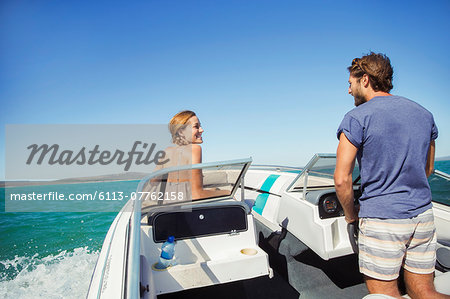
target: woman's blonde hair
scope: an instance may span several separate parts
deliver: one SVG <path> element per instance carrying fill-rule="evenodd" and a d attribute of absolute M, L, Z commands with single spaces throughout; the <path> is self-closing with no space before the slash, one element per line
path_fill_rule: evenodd
<path fill-rule="evenodd" d="M 185 110 L 180 112 L 173 116 L 169 123 L 169 130 L 172 136 L 172 142 L 177 145 L 185 145 L 190 143 L 186 138 L 186 137 L 180 134 L 180 131 L 187 127 L 186 126 L 188 120 L 192 117 L 197 115 L 192 111 L 188 110 Z"/>

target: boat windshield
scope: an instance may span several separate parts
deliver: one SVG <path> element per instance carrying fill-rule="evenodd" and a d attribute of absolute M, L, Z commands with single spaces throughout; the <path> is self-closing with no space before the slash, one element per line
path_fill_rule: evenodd
<path fill-rule="evenodd" d="M 142 200 L 142 209 L 152 208 L 152 207 L 165 205 L 182 205 L 199 201 L 223 199 L 233 197 L 240 183 L 240 180 L 249 166 L 251 159 L 238 160 L 221 162 L 187 165 L 163 169 L 156 172 L 143 179 L 140 183 L 136 193 L 137 199 Z"/>
<path fill-rule="evenodd" d="M 290 191 L 305 192 L 312 190 L 334 188 L 334 181 L 333 176 L 336 164 L 336 154 L 316 154 L 308 163 L 287 190 Z M 428 179 L 432 193 L 432 200 L 448 206 L 450 205 L 450 200 L 448 196 L 450 188 L 450 175 L 438 170 L 436 170 Z M 352 174 L 353 180 L 353 184 L 356 186 L 360 185 L 360 175 L 358 163 L 355 163 L 355 167 Z"/>
<path fill-rule="evenodd" d="M 288 190 L 291 191 L 304 191 L 321 189 L 334 188 L 334 181 L 333 177 L 336 165 L 336 155 L 332 154 L 316 154 L 303 169 L 301 173 L 297 177 L 291 185 Z M 359 168 L 356 162 L 356 164 L 352 176 L 354 181 L 354 185 L 358 185 L 360 179 Z"/>

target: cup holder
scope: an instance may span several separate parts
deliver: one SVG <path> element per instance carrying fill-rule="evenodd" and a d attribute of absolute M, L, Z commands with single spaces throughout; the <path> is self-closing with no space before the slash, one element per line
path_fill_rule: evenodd
<path fill-rule="evenodd" d="M 240 252 L 245 255 L 256 255 L 258 251 L 256 249 L 252 248 L 243 248 L 245 249 L 241 249 Z"/>

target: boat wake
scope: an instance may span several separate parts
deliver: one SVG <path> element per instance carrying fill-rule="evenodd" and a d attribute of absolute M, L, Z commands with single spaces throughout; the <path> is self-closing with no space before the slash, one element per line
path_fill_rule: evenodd
<path fill-rule="evenodd" d="M 41 257 L 37 254 L 30 257 L 21 257 L 17 256 L 13 259 L 0 261 L 0 298 L 24 298 L 28 297 L 37 298 L 82 298 L 86 296 L 89 287 L 90 279 L 98 257 L 99 252 L 90 250 L 86 247 L 75 248 L 73 251 L 64 250 L 57 254 Z"/>

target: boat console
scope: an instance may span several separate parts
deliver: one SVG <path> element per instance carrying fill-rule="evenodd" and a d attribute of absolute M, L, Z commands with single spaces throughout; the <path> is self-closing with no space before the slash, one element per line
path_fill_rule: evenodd
<path fill-rule="evenodd" d="M 248 172 L 245 179 L 246 197 L 245 201 L 249 204 L 256 219 L 273 231 L 279 231 L 285 229 L 303 244 L 310 248 L 323 259 L 326 260 L 347 255 L 354 253 L 354 246 L 350 240 L 346 222 L 343 218 L 343 210 L 337 198 L 334 186 L 333 176 L 336 159 L 335 155 L 325 154 L 316 154 L 306 166 L 296 173 L 290 172 L 278 172 L 266 170 L 252 169 Z M 356 180 L 354 186 L 355 202 L 360 195 L 358 182 Z M 359 174 L 357 167 L 354 172 L 353 177 L 357 178 Z"/>
<path fill-rule="evenodd" d="M 202 198 L 180 203 L 169 201 L 151 205 L 143 203 L 141 224 L 140 249 L 140 282 L 143 287 L 142 298 L 154 298 L 158 295 L 179 292 L 185 290 L 257 277 L 271 275 L 267 254 L 257 244 L 253 218 L 246 204 L 232 199 L 251 160 L 247 160 L 209 165 L 200 165 L 203 177 L 203 188 L 210 190 L 229 190 L 229 194 L 216 197 Z M 175 265 L 163 270 L 156 267 L 161 251 L 161 245 L 170 236 L 174 236 L 176 241 L 175 250 Z M 157 172 L 153 177 L 162 177 Z M 168 172 L 180 171 L 175 169 Z"/>

